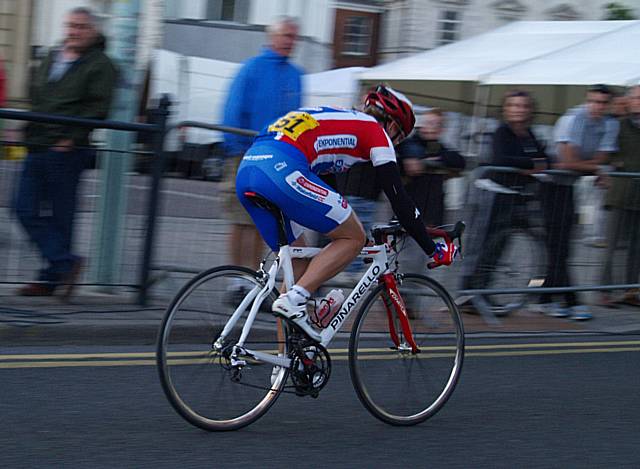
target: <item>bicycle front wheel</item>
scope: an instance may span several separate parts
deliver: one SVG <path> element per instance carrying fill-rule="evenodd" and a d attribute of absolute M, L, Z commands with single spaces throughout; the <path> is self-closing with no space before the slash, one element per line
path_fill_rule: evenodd
<path fill-rule="evenodd" d="M 160 378 L 166 396 L 177 412 L 190 423 L 209 431 L 235 430 L 253 422 L 263 415 L 275 401 L 282 389 L 287 377 L 287 370 L 262 362 L 250 361 L 239 371 L 230 366 L 229 356 L 231 348 L 239 339 L 242 327 L 251 305 L 247 306 L 246 310 L 226 338 L 221 351 L 214 349 L 213 345 L 234 312 L 251 289 L 263 287 L 255 271 L 241 267 L 223 266 L 203 272 L 187 283 L 173 300 L 166 312 L 159 335 L 157 347 L 157 361 Z M 264 309 L 257 314 L 245 346 L 256 351 L 287 354 L 285 334 L 277 332 L 278 326 L 273 315 Z M 273 291 L 264 303 L 269 306 L 276 296 Z"/>
<path fill-rule="evenodd" d="M 397 335 L 399 346 L 394 342 L 384 297 L 387 293 L 385 286 L 381 284 L 367 296 L 355 321 L 350 338 L 349 359 L 351 378 L 360 401 L 375 417 L 389 424 L 405 426 L 418 424 L 429 418 L 442 408 L 451 395 L 459 378 L 464 356 L 464 335 L 462 322 L 457 308 L 450 296 L 442 286 L 430 278 L 415 274 L 406 274 L 398 282 L 398 288 L 406 306 L 409 325 L 420 352 L 413 353 L 405 336 L 396 312 L 392 312 L 392 323 Z"/>

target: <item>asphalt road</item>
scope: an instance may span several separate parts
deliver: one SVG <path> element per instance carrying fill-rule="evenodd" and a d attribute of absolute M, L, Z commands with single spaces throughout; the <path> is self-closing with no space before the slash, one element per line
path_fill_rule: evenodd
<path fill-rule="evenodd" d="M 640 467 L 638 436 L 640 425 L 640 336 L 611 336 L 582 338 L 525 338 L 495 347 L 495 341 L 470 341 L 460 384 L 445 408 L 428 422 L 412 428 L 395 428 L 377 421 L 360 405 L 350 384 L 346 361 L 335 361 L 331 381 L 317 400 L 284 394 L 266 416 L 248 428 L 232 433 L 207 433 L 189 425 L 172 410 L 161 391 L 150 348 L 99 347 L 0 348 L 0 413 L 3 422 L 0 440 L 0 468 L 35 467 L 221 467 L 435 467 L 460 468 L 506 467 L 581 467 Z M 87 352 L 103 354 L 86 357 Z"/>

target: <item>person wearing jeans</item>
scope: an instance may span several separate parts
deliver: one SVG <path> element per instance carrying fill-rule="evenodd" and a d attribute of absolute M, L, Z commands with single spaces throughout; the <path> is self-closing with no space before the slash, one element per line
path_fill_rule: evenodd
<path fill-rule="evenodd" d="M 601 165 L 606 163 L 611 153 L 617 150 L 618 121 L 606 115 L 611 99 L 611 91 L 604 85 L 594 85 L 587 90 L 586 103 L 568 111 L 556 124 L 555 135 L 558 156 L 554 168 L 582 174 L 599 174 Z M 549 183 L 543 193 L 543 204 L 547 226 L 547 239 L 548 271 L 543 287 L 566 287 L 571 285 L 568 266 L 569 248 L 573 226 L 575 222 L 574 192 L 573 188 L 577 175 L 566 175 L 554 176 L 553 182 Z M 566 305 L 551 302 L 553 295 L 549 294 L 542 295 L 543 310 L 548 314 L 557 317 L 568 317 L 574 320 L 587 320 L 593 317 L 586 306 L 580 304 L 576 293 L 570 292 L 564 295 Z"/>
<path fill-rule="evenodd" d="M 516 228 L 529 229 L 537 229 L 536 222 L 539 217 L 537 211 L 531 207 L 531 196 L 526 194 L 537 189 L 536 181 L 530 175 L 548 168 L 547 154 L 531 128 L 534 115 L 534 99 L 529 93 L 521 90 L 511 90 L 504 95 L 502 106 L 502 115 L 503 121 L 492 136 L 491 166 L 518 169 L 519 172 L 489 171 L 486 177 L 476 180 L 478 209 L 476 209 L 472 227 L 475 233 L 471 251 L 478 253 L 469 264 L 462 280 L 462 289 L 485 289 L 489 287 L 491 279 L 502 256 L 506 244 Z M 476 294 L 471 300 L 470 306 L 480 311 L 491 312 L 497 316 L 509 314 L 511 309 L 492 304 L 490 297 Z M 484 182 L 486 186 L 480 186 Z"/>
<path fill-rule="evenodd" d="M 76 269 L 80 262 L 80 258 L 71 252 L 72 242 L 72 230 L 77 198 L 77 188 L 81 171 L 84 169 L 88 156 L 86 150 L 77 150 L 61 151 L 50 149 L 45 151 L 29 153 L 25 161 L 15 202 L 15 208 L 18 219 L 49 265 L 40 271 L 39 280 L 45 283 L 42 293 Z"/>
<path fill-rule="evenodd" d="M 24 296 L 51 296 L 60 284 L 68 285 L 62 295 L 68 296 L 81 268 L 80 258 L 72 253 L 72 234 L 78 186 L 80 175 L 90 155 L 87 149 L 91 129 L 64 125 L 30 122 L 26 129 L 26 143 L 29 150 L 15 194 L 14 207 L 16 215 L 29 237 L 49 265 L 41 271 L 38 280 L 19 289 L 17 293 Z M 43 61 L 33 80 L 32 111 L 94 119 L 105 119 L 108 114 L 116 79 L 116 69 L 104 52 L 106 39 L 99 33 L 98 19 L 87 8 L 74 8 L 65 17 L 65 37 L 62 47 L 53 49 Z"/>

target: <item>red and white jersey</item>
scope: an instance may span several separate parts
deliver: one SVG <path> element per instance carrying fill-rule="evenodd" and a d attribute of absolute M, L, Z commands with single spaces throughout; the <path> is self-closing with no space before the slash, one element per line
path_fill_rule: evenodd
<path fill-rule="evenodd" d="M 317 174 L 346 171 L 354 164 L 371 161 L 374 166 L 396 161 L 395 151 L 391 140 L 383 128 L 373 117 L 359 111 L 336 108 L 320 107 L 316 108 L 303 108 L 290 112 L 268 126 L 256 139 L 260 140 L 273 139 L 291 144 L 304 154 L 312 171 Z"/>

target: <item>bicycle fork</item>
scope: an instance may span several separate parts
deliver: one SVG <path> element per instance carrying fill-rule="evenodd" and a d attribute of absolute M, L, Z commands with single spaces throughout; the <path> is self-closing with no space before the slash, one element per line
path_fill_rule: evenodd
<path fill-rule="evenodd" d="M 383 291 L 382 296 L 386 311 L 391 339 L 399 351 L 408 351 L 410 346 L 411 353 L 419 353 L 420 351 L 414 339 L 410 324 L 409 324 L 406 306 L 399 292 L 395 276 L 389 272 L 382 275 L 380 281 L 384 283 L 386 290 Z M 401 343 L 395 324 L 394 318 L 394 314 L 398 317 L 400 324 L 406 343 Z"/>

